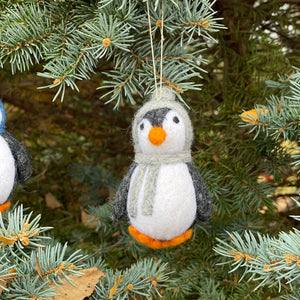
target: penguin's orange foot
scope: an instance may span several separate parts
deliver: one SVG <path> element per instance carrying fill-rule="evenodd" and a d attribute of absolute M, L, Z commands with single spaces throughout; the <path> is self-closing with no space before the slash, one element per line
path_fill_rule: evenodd
<path fill-rule="evenodd" d="M 6 211 L 9 207 L 10 205 L 10 201 L 5 202 L 4 204 L 0 205 L 0 213 L 2 213 Z"/>
<path fill-rule="evenodd" d="M 164 241 L 157 240 L 150 237 L 140 232 L 134 227 L 131 224 L 128 228 L 130 234 L 139 242 L 153 249 L 168 248 L 166 247 L 176 246 L 191 238 L 192 233 L 193 229 L 190 229 L 181 235 L 174 238 L 170 240 Z"/>

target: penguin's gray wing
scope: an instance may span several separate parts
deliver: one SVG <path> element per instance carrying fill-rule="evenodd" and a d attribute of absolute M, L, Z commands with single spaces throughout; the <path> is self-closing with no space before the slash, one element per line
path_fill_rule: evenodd
<path fill-rule="evenodd" d="M 188 168 L 192 179 L 195 191 L 197 206 L 197 216 L 199 220 L 205 222 L 209 220 L 211 216 L 212 207 L 212 203 L 211 198 L 205 183 L 194 164 L 192 163 L 187 163 Z"/>
<path fill-rule="evenodd" d="M 8 144 L 15 161 L 16 170 L 16 174 L 15 183 L 22 183 L 24 182 L 30 177 L 31 173 L 31 166 L 29 157 L 25 149 L 22 145 L 13 135 L 6 131 L 2 132 L 2 136 Z"/>
<path fill-rule="evenodd" d="M 133 162 L 130 167 L 127 173 L 122 180 L 119 186 L 115 195 L 114 200 L 112 204 L 112 216 L 113 220 L 117 221 L 118 220 L 123 216 L 126 211 L 127 201 L 130 183 L 132 174 L 135 169 L 137 165 L 137 163 Z"/>

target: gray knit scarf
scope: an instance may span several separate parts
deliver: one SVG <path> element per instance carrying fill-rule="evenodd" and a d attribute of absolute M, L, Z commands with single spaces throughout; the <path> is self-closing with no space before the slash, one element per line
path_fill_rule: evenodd
<path fill-rule="evenodd" d="M 151 216 L 153 211 L 153 204 L 154 198 L 156 191 L 156 183 L 159 171 L 162 164 L 167 164 L 186 163 L 192 161 L 191 152 L 189 151 L 173 154 L 148 155 L 150 154 L 136 153 L 135 156 L 135 161 L 138 165 L 138 169 L 135 175 L 134 181 L 132 183 L 128 201 L 129 201 L 129 213 L 132 218 L 137 217 L 137 203 L 147 169 L 148 169 L 147 176 L 145 179 L 145 184 L 142 207 L 142 214 L 145 216 Z"/>

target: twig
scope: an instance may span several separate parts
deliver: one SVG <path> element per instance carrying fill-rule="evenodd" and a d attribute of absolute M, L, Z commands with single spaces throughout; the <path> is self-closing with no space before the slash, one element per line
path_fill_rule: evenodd
<path fill-rule="evenodd" d="M 92 253 L 83 259 L 79 261 L 79 262 L 75 264 L 78 265 L 79 265 L 84 262 L 88 260 L 96 255 L 101 252 L 107 251 L 109 249 L 113 248 L 118 245 L 122 243 L 124 241 L 124 237 L 122 238 L 114 244 L 109 246 L 100 248 L 96 251 Z"/>

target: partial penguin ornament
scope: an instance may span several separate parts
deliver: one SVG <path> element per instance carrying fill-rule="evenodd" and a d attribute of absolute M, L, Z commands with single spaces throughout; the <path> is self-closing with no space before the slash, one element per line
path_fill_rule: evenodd
<path fill-rule="evenodd" d="M 154 249 L 164 248 L 178 245 L 190 238 L 192 234 L 192 227 L 196 220 L 205 221 L 210 220 L 212 205 L 210 195 L 203 180 L 192 162 L 191 147 L 193 136 L 192 124 L 187 112 L 181 104 L 175 100 L 175 94 L 168 87 L 163 87 L 161 100 L 157 100 L 155 94 L 137 112 L 132 123 L 132 135 L 135 153 L 135 158 L 117 191 L 112 206 L 113 220 L 119 220 L 126 212 L 130 223 L 129 232 L 139 242 Z"/>
<path fill-rule="evenodd" d="M 31 167 L 29 158 L 26 151 L 19 141 L 15 139 L 15 137 L 4 129 L 5 125 L 5 112 L 2 101 L 0 99 L 0 212 L 2 213 L 8 209 L 10 205 L 10 199 L 18 183 L 23 183 L 30 177 L 31 173 Z"/>

